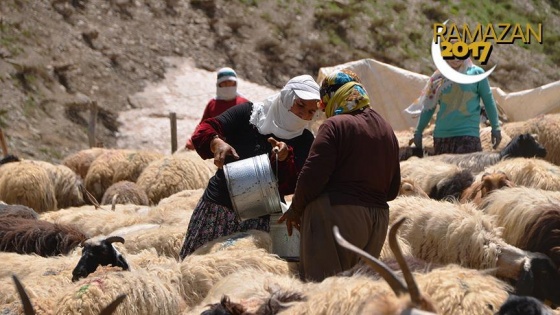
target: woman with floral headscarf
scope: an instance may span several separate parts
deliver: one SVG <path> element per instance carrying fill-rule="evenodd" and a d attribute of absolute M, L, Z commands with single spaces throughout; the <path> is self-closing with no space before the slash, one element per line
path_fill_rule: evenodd
<path fill-rule="evenodd" d="M 245 159 L 268 153 L 272 165 L 276 165 L 276 153 L 273 154 L 273 148 L 278 148 L 278 170 L 277 174 L 280 197 L 293 193 L 298 175 L 308 154 L 314 138 L 309 128 L 316 116 L 317 104 L 320 99 L 319 86 L 310 75 L 302 75 L 290 79 L 280 92 L 269 97 L 262 102 L 249 102 L 232 107 L 217 117 L 207 119 L 200 123 L 191 138 L 198 153 L 204 159 L 213 158 L 218 169 L 209 182 L 201 199 L 195 208 L 188 227 L 184 243 L 180 253 L 182 259 L 207 242 L 237 232 L 255 229 L 269 232 L 270 214 L 241 221 L 234 210 L 227 186 L 223 165 L 239 159 Z"/>
<path fill-rule="evenodd" d="M 370 98 L 356 75 L 348 70 L 334 72 L 325 78 L 321 86 L 321 106 L 324 110 L 327 118 L 320 127 L 299 177 L 290 208 L 279 220 L 279 223 L 285 221 L 290 236 L 294 227 L 300 231 L 300 276 L 307 280 L 318 281 L 354 266 L 359 261 L 357 255 L 338 246 L 333 236 L 332 227 L 338 226 L 342 236 L 355 245 L 374 256 L 379 257 L 387 232 L 389 216 L 387 201 L 392 200 L 397 196 L 400 184 L 399 148 L 397 138 L 388 122 L 370 107 Z"/>
<path fill-rule="evenodd" d="M 432 117 L 439 103 L 439 108 L 436 118 L 434 133 L 434 151 L 435 155 L 447 153 L 468 153 L 482 151 L 480 136 L 480 115 L 481 111 L 480 100 L 484 102 L 486 112 L 491 124 L 491 141 L 495 150 L 501 141 L 501 134 L 497 107 L 487 78 L 473 84 L 461 84 L 455 83 L 443 76 L 437 69 L 428 81 L 419 98 L 409 107 L 405 111 L 411 114 L 420 114 L 413 140 L 417 148 L 422 149 L 422 134 Z M 464 60 L 458 59 L 447 60 L 447 63 L 455 70 L 466 75 L 475 75 L 483 73 L 483 69 L 473 64 L 469 57 L 468 58 Z"/>

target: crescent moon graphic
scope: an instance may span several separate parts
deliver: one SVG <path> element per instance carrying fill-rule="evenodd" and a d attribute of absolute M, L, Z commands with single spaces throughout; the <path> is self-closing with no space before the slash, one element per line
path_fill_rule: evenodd
<path fill-rule="evenodd" d="M 443 76 L 454 82 L 461 84 L 470 84 L 478 82 L 488 77 L 493 71 L 497 65 L 496 65 L 489 70 L 484 73 L 476 75 L 467 75 L 459 72 L 454 69 L 446 62 L 441 53 L 439 42 L 440 38 L 438 37 L 435 42 L 432 40 L 431 52 L 434 63 Z M 446 21 L 442 24 L 445 24 L 449 21 Z M 442 27 L 438 27 L 438 30 Z"/>

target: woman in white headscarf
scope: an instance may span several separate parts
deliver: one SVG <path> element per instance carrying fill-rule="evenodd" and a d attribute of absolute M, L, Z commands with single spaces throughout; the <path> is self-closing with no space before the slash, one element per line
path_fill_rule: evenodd
<path fill-rule="evenodd" d="M 256 229 L 268 232 L 270 216 L 267 215 L 242 221 L 233 209 L 232 202 L 228 192 L 226 179 L 223 170 L 223 165 L 237 160 L 250 158 L 264 154 L 268 154 L 272 165 L 276 165 L 276 156 L 278 156 L 278 168 L 277 172 L 278 188 L 281 198 L 285 195 L 293 193 L 299 172 L 303 166 L 314 138 L 310 130 L 310 125 L 316 117 L 317 107 L 320 98 L 318 85 L 310 75 L 302 75 L 293 78 L 284 86 L 280 92 L 269 97 L 262 102 L 240 104 L 229 109 L 217 117 L 204 120 L 197 128 L 192 136 L 192 140 L 199 155 L 204 159 L 213 158 L 218 170 L 210 180 L 201 199 L 194 210 L 180 254 L 182 259 L 206 243 L 219 237 L 242 231 Z M 279 152 L 273 152 L 274 147 Z"/>

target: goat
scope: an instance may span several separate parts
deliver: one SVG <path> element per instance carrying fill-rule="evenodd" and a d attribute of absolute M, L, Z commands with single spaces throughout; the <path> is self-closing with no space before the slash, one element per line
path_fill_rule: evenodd
<path fill-rule="evenodd" d="M 86 240 L 85 234 L 73 227 L 61 224 L 55 224 L 46 221 L 13 217 L 0 217 L 0 250 L 8 252 L 14 252 L 22 254 L 27 254 L 34 253 L 45 257 L 66 254 Z"/>
<path fill-rule="evenodd" d="M 472 202 L 477 205 L 481 203 L 483 198 L 489 195 L 488 194 L 494 190 L 500 189 L 504 187 L 514 187 L 515 185 L 504 172 L 499 171 L 492 173 L 484 173 L 480 181 L 474 183 L 462 193 L 461 197 L 460 202 Z"/>
<path fill-rule="evenodd" d="M 519 135 L 513 138 L 504 149 L 499 152 L 480 152 L 461 154 L 444 154 L 424 157 L 424 159 L 429 159 L 429 160 L 449 163 L 457 165 L 464 169 L 476 174 L 483 171 L 488 166 L 495 164 L 504 159 L 518 157 L 524 157 L 528 158 L 535 157 L 544 158 L 548 151 L 540 144 L 536 140 L 532 135 L 527 133 Z"/>
<path fill-rule="evenodd" d="M 124 270 L 129 270 L 129 266 L 127 261 L 118 250 L 114 247 L 112 243 L 117 242 L 124 243 L 124 238 L 117 236 L 111 236 L 106 238 L 97 237 L 86 241 L 83 249 L 82 250 L 82 256 L 72 272 L 72 281 L 75 282 L 81 278 L 86 277 L 91 273 L 94 272 L 99 265 L 103 266 L 112 265 L 116 267 L 120 267 Z"/>

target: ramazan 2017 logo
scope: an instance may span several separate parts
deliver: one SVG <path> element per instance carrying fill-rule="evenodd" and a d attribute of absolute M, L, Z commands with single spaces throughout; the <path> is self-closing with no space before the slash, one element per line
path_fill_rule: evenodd
<path fill-rule="evenodd" d="M 461 59 L 465 59 L 471 57 L 479 61 L 482 65 L 486 65 L 491 55 L 493 48 L 493 44 L 513 44 L 518 40 L 525 44 L 538 43 L 543 44 L 543 30 L 542 23 L 538 23 L 536 27 L 530 24 L 526 24 L 524 28 L 520 23 L 500 23 L 483 25 L 478 23 L 473 30 L 466 23 L 461 26 L 462 32 L 456 24 L 448 24 L 446 20 L 444 23 L 435 23 L 433 26 L 432 57 L 437 68 L 445 77 L 457 83 L 466 84 L 475 83 L 480 81 L 489 76 L 496 67 L 496 65 L 484 73 L 476 75 L 467 75 L 459 72 L 452 68 L 445 60 L 454 58 Z"/>

